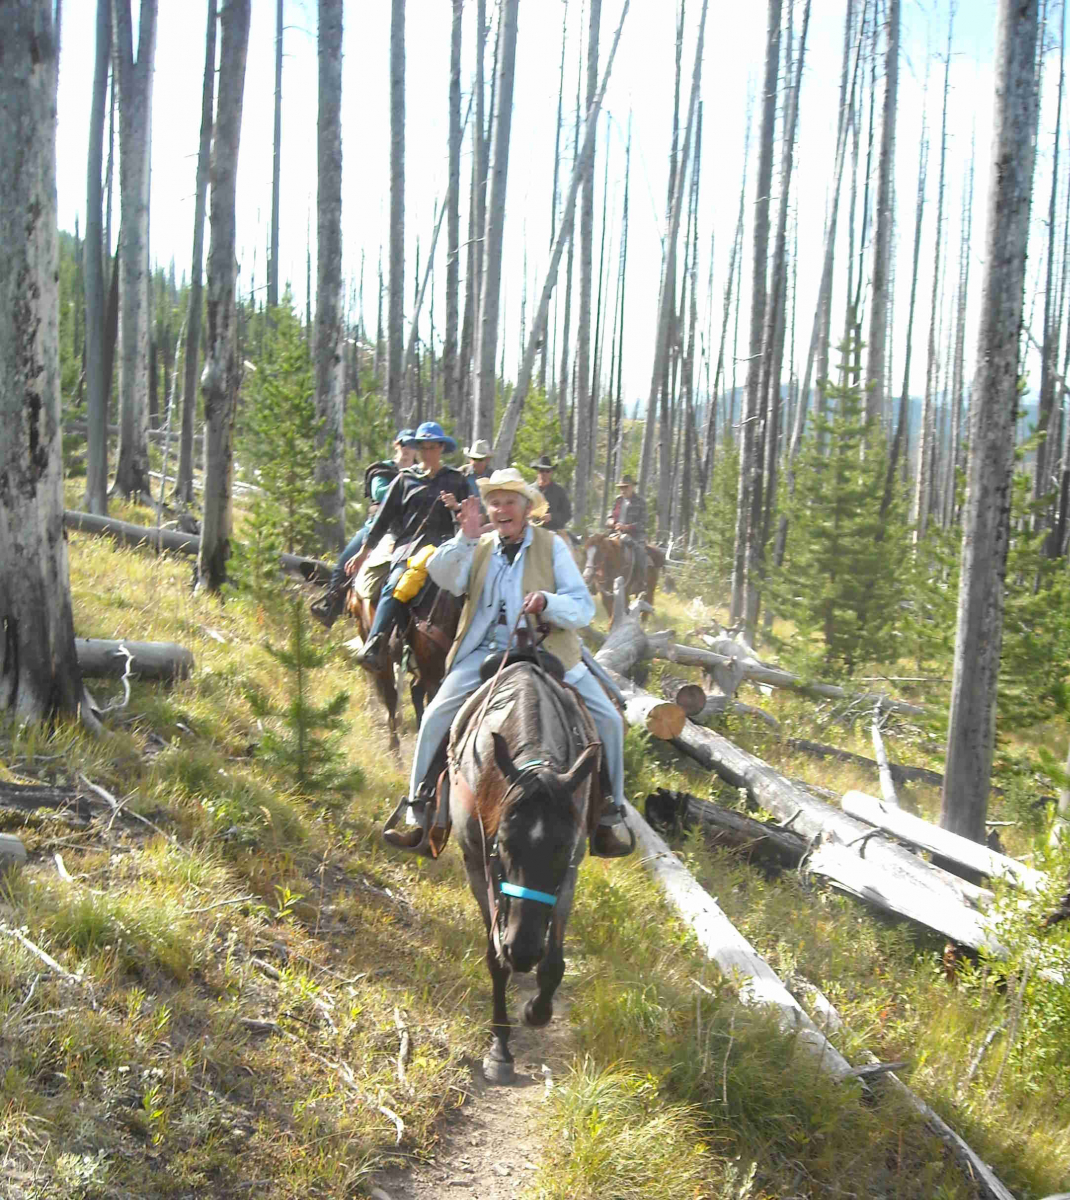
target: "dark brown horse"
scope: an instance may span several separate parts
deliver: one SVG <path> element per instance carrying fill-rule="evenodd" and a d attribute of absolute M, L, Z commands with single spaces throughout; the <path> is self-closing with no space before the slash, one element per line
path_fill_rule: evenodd
<path fill-rule="evenodd" d="M 625 579 L 627 597 L 638 594 L 652 606 L 660 569 L 665 565 L 665 554 L 659 547 L 646 543 L 648 569 L 644 578 L 639 571 L 634 548 L 620 535 L 609 533 L 596 533 L 588 536 L 585 546 L 585 563 L 583 569 L 583 578 L 589 589 L 601 596 L 607 615 L 612 616 L 614 580 L 621 576 Z"/>
<path fill-rule="evenodd" d="M 397 731 L 398 675 L 405 647 L 409 647 L 410 694 L 418 725 L 422 718 L 424 705 L 435 696 L 445 674 L 445 663 L 459 620 L 462 600 L 429 582 L 408 605 L 409 619 L 392 634 L 390 645 L 390 664 L 386 669 L 372 674 L 376 690 L 387 711 L 391 750 L 400 755 L 400 744 Z M 345 612 L 356 619 L 361 639 L 366 641 L 375 616 L 376 604 L 360 594 L 354 585 L 347 589 Z M 360 561 L 350 579 L 355 580 Z"/>
<path fill-rule="evenodd" d="M 599 810 L 598 760 L 601 748 L 590 716 L 574 693 L 529 661 L 509 665 L 474 694 L 458 714 L 451 729 L 449 753 L 449 810 L 473 894 L 481 909 L 487 933 L 486 959 L 493 986 L 492 1042 L 482 1064 L 488 1081 L 506 1083 L 514 1078 L 513 1058 L 508 1047 L 510 1028 L 506 1006 L 506 987 L 510 973 L 537 970 L 538 992 L 524 1007 L 524 1022 L 538 1028 L 548 1023 L 553 1013 L 552 998 L 564 974 L 563 938 L 572 903 L 577 873 L 593 817 Z"/>

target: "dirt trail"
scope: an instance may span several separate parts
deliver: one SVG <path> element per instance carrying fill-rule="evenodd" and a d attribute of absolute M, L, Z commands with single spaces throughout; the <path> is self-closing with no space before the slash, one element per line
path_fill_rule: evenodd
<path fill-rule="evenodd" d="M 542 1114 L 547 1091 L 545 1066 L 554 1080 L 560 1081 L 571 1055 L 567 978 L 555 1000 L 553 1021 L 544 1029 L 531 1029 L 522 1023 L 515 1023 L 509 1044 L 515 1058 L 516 1080 L 511 1086 L 486 1084 L 480 1066 L 474 1067 L 469 1098 L 442 1130 L 434 1160 L 381 1173 L 371 1194 L 375 1200 L 432 1200 L 452 1196 L 470 1196 L 485 1200 L 512 1200 L 530 1185 L 543 1149 Z M 528 995 L 536 990 L 535 976 L 514 976 L 510 984 L 510 1014 L 516 1017 Z"/>

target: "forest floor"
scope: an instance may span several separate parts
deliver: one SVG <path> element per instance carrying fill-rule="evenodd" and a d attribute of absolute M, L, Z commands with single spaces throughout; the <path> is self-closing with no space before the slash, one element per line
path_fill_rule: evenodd
<path fill-rule="evenodd" d="M 566 1200 L 853 1196 L 966 1200 L 977 1191 L 910 1111 L 885 1092 L 871 1098 L 817 1076 L 763 1016 L 737 1006 L 730 987 L 668 911 L 638 860 L 583 863 L 568 939 L 564 1003 L 548 1030 L 515 1030 L 520 1084 L 487 1088 L 479 1073 L 491 1003 L 480 920 L 454 852 L 431 864 L 387 852 L 378 829 L 406 780 L 376 702 L 340 647 L 354 632 L 340 622 L 326 639 L 338 658 L 309 676 L 315 704 L 350 689 L 340 749 L 360 774 L 344 792 L 304 790 L 264 749 L 271 722 L 249 706 L 254 689 L 281 705 L 292 699 L 290 678 L 267 648 L 285 646 L 292 612 L 285 599 L 191 596 L 190 561 L 72 534 L 70 555 L 76 626 L 80 635 L 182 642 L 197 657 L 194 677 L 170 686 L 137 682 L 95 741 L 75 726 L 0 730 L 0 781 L 66 786 L 84 799 L 78 812 L 0 813 L 0 828 L 23 839 L 30 860 L 0 883 L 0 1195 L 14 1197 L 299 1197 L 475 1195 Z M 1010 964 L 944 963 L 944 941 L 883 917 L 792 872 L 776 874 L 690 834 L 677 849 L 728 915 L 782 976 L 793 972 L 822 988 L 846 1019 L 836 1046 L 856 1063 L 863 1050 L 911 1063 L 903 1076 L 1025 1199 L 1070 1188 L 1070 1078 L 1064 1046 L 1070 1003 L 1031 971 L 1023 933 Z M 838 792 L 876 784 L 864 769 L 803 758 L 786 744 L 790 734 L 868 754 L 868 734 L 798 696 L 746 693 L 780 720 L 779 733 L 732 719 L 720 728 L 785 773 Z M 1022 766 L 1000 777 L 1006 792 L 992 803 L 1009 851 L 1044 866 L 1044 811 L 1035 798 L 1050 786 Z M 734 790 L 632 732 L 627 739 L 628 794 L 639 799 L 659 784 L 738 803 Z M 939 729 L 898 723 L 886 732 L 892 759 L 940 769 Z M 651 627 L 672 624 L 682 636 L 711 610 L 665 595 Z M 939 797 L 923 786 L 903 790 L 905 805 L 932 816 Z M 1061 756 L 1065 730 L 1031 732 Z M 14 932 L 50 954 L 65 974 L 47 968 Z M 116 504 L 115 515 L 147 524 L 148 512 Z M 93 687 L 99 701 L 122 701 L 121 687 Z M 1070 958 L 1066 927 L 1045 942 Z M 86 780 L 117 799 L 119 812 L 96 799 Z M 413 716 L 406 704 L 404 755 L 411 747 Z M 412 1048 L 399 1072 L 401 1034 Z"/>

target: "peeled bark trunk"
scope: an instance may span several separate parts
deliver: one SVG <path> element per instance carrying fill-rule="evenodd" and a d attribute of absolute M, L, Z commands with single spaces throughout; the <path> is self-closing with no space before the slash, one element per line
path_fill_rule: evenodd
<path fill-rule="evenodd" d="M 460 107 L 461 103 L 460 73 L 461 61 L 463 0 L 453 0 L 449 95 L 449 159 L 448 166 L 446 320 L 442 359 L 446 409 L 455 419 L 458 412 L 457 394 L 458 390 L 457 350 L 459 314 L 459 230 L 460 164 L 462 136 Z"/>
<path fill-rule="evenodd" d="M 110 0 L 97 0 L 96 53 L 91 108 L 87 176 L 86 222 L 84 243 L 86 328 L 85 367 L 87 386 L 87 442 L 85 507 L 88 512 L 107 515 L 107 407 L 111 379 L 105 376 L 105 310 L 106 306 L 102 225 L 102 176 L 104 125 L 111 38 Z"/>
<path fill-rule="evenodd" d="M 4 182 L 4 201 L 0 208 L 0 444 L 0 628 L 5 632 L 0 657 L 0 711 L 11 715 L 16 723 L 35 722 L 57 713 L 75 714 L 83 694 L 76 656 L 63 513 L 58 326 L 58 248 L 56 206 L 56 108 L 59 47 L 51 0 L 21 0 L 5 7 L 0 55 L 0 177 Z"/>
<path fill-rule="evenodd" d="M 575 450 L 577 463 L 573 502 L 575 524 L 583 528 L 587 515 L 589 473 L 586 468 L 593 433 L 589 413 L 590 363 L 590 336 L 592 293 L 595 151 L 587 162 L 580 200 L 579 246 L 580 250 L 580 283 L 576 361 L 578 386 L 576 392 Z M 586 111 L 589 120 L 597 87 L 598 51 L 600 24 L 601 0 L 590 0 L 587 50 Z"/>
<path fill-rule="evenodd" d="M 75 638 L 77 659 L 84 678 L 123 678 L 125 674 L 142 679 L 162 680 L 167 682 L 187 678 L 194 670 L 194 657 L 190 649 L 174 643 Z"/>
<path fill-rule="evenodd" d="M 344 455 L 344 397 L 342 257 L 342 135 L 341 131 L 343 0 L 319 0 L 318 50 L 319 74 L 317 232 L 317 291 L 315 353 L 317 430 L 316 439 L 319 456 L 316 468 L 319 510 L 318 534 L 321 545 L 340 551 L 345 542 Z"/>
<path fill-rule="evenodd" d="M 231 484 L 233 465 L 233 421 L 241 373 L 237 350 L 235 199 L 251 0 L 229 0 L 221 14 L 220 85 L 211 158 L 211 240 L 208 261 L 207 352 L 202 384 L 204 396 L 206 435 L 204 509 L 198 569 L 198 585 L 217 592 L 225 582 L 232 527 Z"/>
<path fill-rule="evenodd" d="M 213 120 L 217 21 L 216 0 L 208 0 L 205 66 L 203 79 L 200 135 L 196 179 L 195 209 L 188 322 L 184 366 L 183 404 L 179 466 L 174 496 L 177 501 L 190 505 L 193 498 L 194 426 L 200 363 L 200 340 L 202 319 L 203 285 L 204 230 Z"/>
<path fill-rule="evenodd" d="M 139 24 L 138 54 L 134 60 L 130 0 L 113 0 L 115 74 L 119 84 L 121 224 L 120 233 L 121 370 L 120 377 L 120 443 L 114 490 L 125 495 L 151 494 L 148 471 L 149 314 L 148 307 L 149 269 L 149 162 L 151 139 L 151 105 L 157 10 L 157 0 L 142 0 Z"/>
<path fill-rule="evenodd" d="M 477 349 L 477 373 L 475 384 L 473 437 L 491 440 L 494 435 L 496 388 L 496 357 L 499 319 L 506 190 L 509 158 L 519 0 L 505 0 L 501 18 L 500 34 L 501 38 L 497 82 L 497 110 L 495 118 L 484 242 L 485 249 Z"/>
<path fill-rule="evenodd" d="M 865 399 L 867 424 L 875 428 L 879 424 L 885 401 L 887 368 L 886 364 L 892 260 L 892 238 L 895 221 L 894 202 L 894 167 L 898 89 L 900 19 L 900 0 L 889 0 L 886 22 L 885 82 L 876 204 L 876 225 L 874 238 Z"/>
<path fill-rule="evenodd" d="M 387 351 L 387 398 L 395 427 L 400 424 L 403 404 L 403 338 L 405 206 L 404 202 L 405 98 L 405 0 L 392 0 L 391 12 L 390 67 L 390 208 Z"/>
<path fill-rule="evenodd" d="M 996 50 L 996 98 L 977 359 L 970 409 L 970 432 L 957 625 L 941 824 L 944 828 L 981 842 L 984 837 L 994 744 L 996 702 L 1003 623 L 1003 592 L 1009 534 L 1020 333 L 1034 161 L 1033 136 L 1036 122 L 1037 88 L 1034 64 L 1038 33 L 1037 0 L 1000 0 Z"/>

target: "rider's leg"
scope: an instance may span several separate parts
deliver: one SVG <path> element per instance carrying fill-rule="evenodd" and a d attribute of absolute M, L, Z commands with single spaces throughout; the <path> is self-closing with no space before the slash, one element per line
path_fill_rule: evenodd
<path fill-rule="evenodd" d="M 362 549 L 371 521 L 364 524 L 343 551 L 332 571 L 327 589 L 311 606 L 311 613 L 329 630 L 344 610 L 346 577 L 345 564 Z"/>
<path fill-rule="evenodd" d="M 372 626 L 361 652 L 356 657 L 356 661 L 361 665 L 375 671 L 383 669 L 387 662 L 387 650 L 390 634 L 406 610 L 406 605 L 393 597 L 393 590 L 404 571 L 404 563 L 394 570 L 383 585 Z"/>
<path fill-rule="evenodd" d="M 623 802 L 624 798 L 623 723 L 619 714 L 598 682 L 590 672 L 586 672 L 574 685 L 581 695 L 593 719 L 603 747 L 603 751 L 613 796 L 605 799 L 599 822 L 591 838 L 591 853 L 603 857 L 620 857 L 630 853 L 634 846 L 634 839 L 624 824 Z"/>
<path fill-rule="evenodd" d="M 452 721 L 469 696 L 480 684 L 480 668 L 484 655 L 476 652 L 457 663 L 446 676 L 436 695 L 425 711 L 418 733 L 411 772 L 409 793 L 410 801 L 415 799 L 443 739 L 449 731 Z"/>
<path fill-rule="evenodd" d="M 362 549 L 371 525 L 371 520 L 365 522 L 350 541 L 342 552 L 332 572 L 328 586 L 333 590 L 341 587 L 346 579 L 345 566 L 347 562 L 358 554 Z"/>

